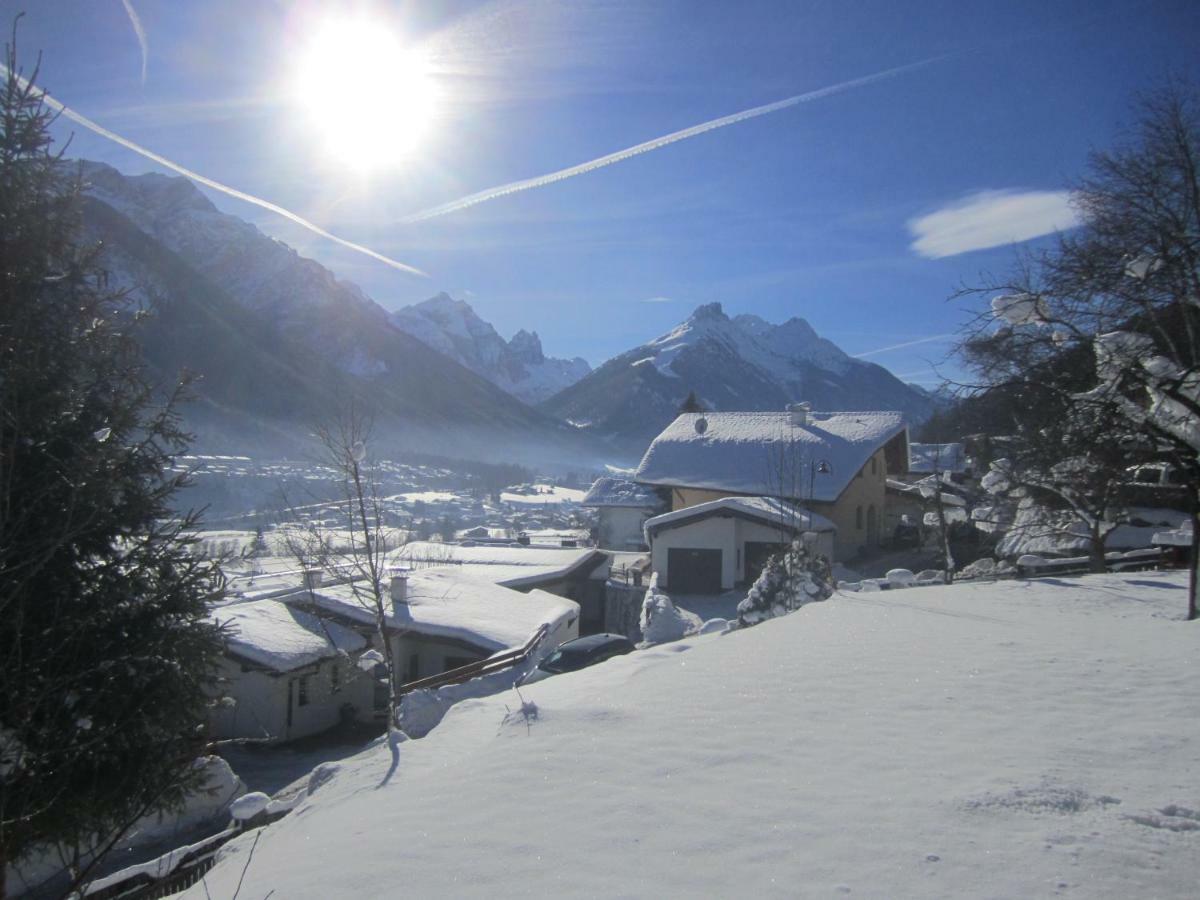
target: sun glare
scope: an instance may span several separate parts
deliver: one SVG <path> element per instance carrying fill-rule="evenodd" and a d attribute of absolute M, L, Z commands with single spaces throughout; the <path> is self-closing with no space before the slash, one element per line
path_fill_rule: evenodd
<path fill-rule="evenodd" d="M 418 49 L 403 45 L 382 23 L 353 20 L 326 24 L 314 32 L 299 56 L 294 83 L 296 101 L 305 109 L 322 145 L 332 158 L 361 171 L 380 169 L 403 162 L 416 150 L 429 130 L 436 102 L 436 93 L 425 58 Z"/>

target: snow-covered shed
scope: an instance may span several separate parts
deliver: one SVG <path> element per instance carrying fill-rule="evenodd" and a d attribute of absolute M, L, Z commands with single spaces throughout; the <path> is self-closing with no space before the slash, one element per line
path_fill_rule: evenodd
<path fill-rule="evenodd" d="M 433 675 L 524 645 L 544 624 L 549 630 L 543 646 L 552 647 L 579 635 L 580 608 L 575 602 L 541 590 L 517 591 L 496 584 L 476 574 L 452 566 L 415 572 L 394 578 L 386 599 L 386 626 L 401 683 Z M 342 584 L 320 587 L 293 597 L 290 602 L 347 626 L 358 628 L 376 643 L 374 606 L 361 584 Z"/>
<path fill-rule="evenodd" d="M 840 560 L 879 544 L 885 499 L 885 478 L 908 471 L 909 460 L 907 427 L 899 411 L 813 412 L 802 403 L 782 412 L 710 412 L 681 414 L 651 443 L 635 475 L 637 482 L 669 489 L 673 511 L 729 496 L 767 496 L 791 500 L 829 519 L 836 527 L 835 554 Z"/>
<path fill-rule="evenodd" d="M 646 548 L 643 542 L 643 525 L 648 518 L 665 508 L 666 502 L 655 488 L 629 480 L 606 476 L 597 479 L 582 501 L 581 506 L 597 509 L 598 515 L 598 543 L 600 547 L 613 550 L 641 550 Z"/>
<path fill-rule="evenodd" d="M 211 724 L 214 738 L 261 738 L 291 740 L 327 730 L 349 715 L 369 715 L 373 705 L 373 682 L 354 664 L 368 643 L 358 632 L 271 599 L 225 605 L 211 612 L 209 620 L 224 627 L 226 650 L 219 671 L 222 698 L 214 707 Z"/>
<path fill-rule="evenodd" d="M 769 557 L 802 533 L 816 533 L 816 551 L 832 559 L 836 528 L 829 519 L 776 498 L 736 496 L 720 498 L 652 517 L 645 524 L 647 539 L 652 548 L 651 560 L 661 588 L 678 593 L 716 593 L 755 580 Z"/>

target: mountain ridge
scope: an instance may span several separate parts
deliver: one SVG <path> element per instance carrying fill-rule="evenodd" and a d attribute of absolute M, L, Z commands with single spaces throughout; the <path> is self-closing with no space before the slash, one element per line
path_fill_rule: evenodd
<path fill-rule="evenodd" d="M 182 410 L 202 447 L 226 449 L 247 445 L 259 452 L 280 452 L 303 445 L 317 422 L 331 420 L 353 403 L 375 422 L 380 441 L 390 446 L 482 459 L 509 460 L 530 453 L 529 459 L 578 458 L 595 450 L 591 442 L 546 413 L 534 410 L 482 377 L 391 324 L 386 311 L 355 286 L 235 216 L 222 213 L 188 180 L 156 174 L 128 176 L 103 163 L 80 163 L 85 183 L 84 238 L 100 243 L 111 287 L 128 291 L 128 304 L 155 308 L 139 335 L 152 370 L 166 383 L 183 367 L 203 376 L 194 386 L 195 401 Z"/>
<path fill-rule="evenodd" d="M 649 440 L 673 420 L 688 393 L 694 392 L 702 405 L 712 410 L 782 410 L 789 402 L 808 401 L 817 409 L 834 410 L 896 409 L 916 424 L 932 413 L 934 404 L 927 394 L 914 390 L 880 366 L 850 357 L 797 316 L 775 325 L 755 315 L 742 314 L 730 319 L 719 302 L 701 305 L 685 321 L 664 334 L 611 359 L 577 382 L 541 404 L 541 408 L 581 428 L 630 443 Z"/>

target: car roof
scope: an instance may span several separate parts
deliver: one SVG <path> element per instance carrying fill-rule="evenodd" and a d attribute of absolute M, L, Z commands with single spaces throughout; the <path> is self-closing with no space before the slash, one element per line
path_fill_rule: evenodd
<path fill-rule="evenodd" d="M 567 641 L 560 645 L 558 649 L 562 651 L 584 651 L 593 649 L 613 643 L 631 644 L 628 638 L 622 635 L 611 633 L 599 633 Z"/>

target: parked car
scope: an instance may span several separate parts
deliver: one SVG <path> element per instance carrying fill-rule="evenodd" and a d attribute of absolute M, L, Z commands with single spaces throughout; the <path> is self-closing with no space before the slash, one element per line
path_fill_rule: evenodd
<path fill-rule="evenodd" d="M 564 642 L 521 681 L 522 684 L 529 684 L 560 673 L 574 671 L 594 665 L 615 656 L 631 652 L 635 646 L 624 636 L 611 633 L 600 633 Z"/>

